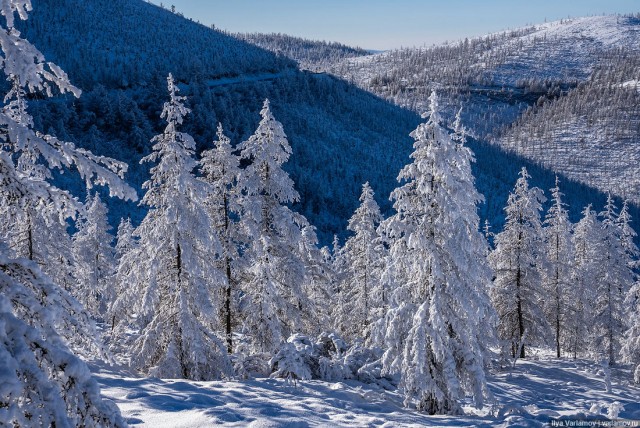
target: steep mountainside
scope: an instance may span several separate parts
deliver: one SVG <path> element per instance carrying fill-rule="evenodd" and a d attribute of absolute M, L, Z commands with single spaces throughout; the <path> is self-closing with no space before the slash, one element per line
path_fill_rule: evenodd
<path fill-rule="evenodd" d="M 269 98 L 277 119 L 283 122 L 293 148 L 293 154 L 287 166 L 303 199 L 297 206 L 318 228 L 325 242 L 346 228 L 346 221 L 356 207 L 362 183 L 369 180 L 383 203 L 395 184 L 395 176 L 408 158 L 412 141 L 408 134 L 420 120 L 415 114 L 395 107 L 366 92 L 332 77 L 299 71 L 291 60 L 264 50 L 140 0 L 94 0 L 78 3 L 71 0 L 38 0 L 28 21 L 22 24 L 23 34 L 44 52 L 48 59 L 60 65 L 84 92 L 80 99 L 61 97 L 51 100 L 32 100 L 30 106 L 38 127 L 58 136 L 78 143 L 100 154 L 112 155 L 129 163 L 131 168 L 128 178 L 138 188 L 147 177 L 149 165 L 139 165 L 139 160 L 151 150 L 149 140 L 162 129 L 159 115 L 166 97 L 166 76 L 170 71 L 176 76 L 192 110 L 182 129 L 193 135 L 200 149 L 211 147 L 217 123 L 221 122 L 235 145 L 255 131 L 263 99 Z M 140 219 L 143 213 L 137 206 L 117 201 L 111 201 L 112 215 Z"/>
<path fill-rule="evenodd" d="M 347 220 L 357 205 L 362 182 L 370 182 L 384 211 L 389 212 L 388 194 L 397 185 L 396 177 L 401 167 L 409 161 L 412 140 L 408 135 L 421 120 L 416 113 L 395 106 L 361 89 L 327 74 L 300 71 L 291 60 L 264 50 L 140 0 L 91 0 L 79 3 L 71 0 L 37 0 L 28 21 L 22 25 L 23 34 L 43 51 L 48 59 L 62 66 L 84 91 L 80 99 L 65 97 L 29 102 L 38 128 L 75 142 L 97 153 L 116 157 L 132 165 L 127 178 L 138 188 L 147 177 L 149 165 L 138 162 L 150 149 L 149 139 L 163 129 L 159 116 L 166 94 L 166 76 L 170 71 L 176 76 L 192 110 L 182 129 L 195 137 L 199 150 L 209 147 L 214 138 L 217 123 L 221 122 L 235 145 L 255 131 L 263 99 L 269 98 L 276 118 L 283 123 L 294 152 L 286 168 L 293 177 L 302 200 L 294 207 L 316 225 L 323 243 L 329 243 L 334 233 L 345 234 Z M 483 216 L 499 226 L 504 204 L 523 161 L 487 144 L 471 143 L 478 159 L 475 169 L 480 190 L 489 202 L 481 208 Z M 585 203 L 602 200 L 591 189 L 565 181 L 565 190 L 576 214 Z M 139 206 L 119 201 L 109 201 L 113 223 L 122 216 L 130 216 L 137 222 L 144 213 Z M 553 173 L 529 165 L 540 186 L 547 190 L 553 183 Z"/>
<path fill-rule="evenodd" d="M 359 48 L 355 48 L 336 42 L 314 41 L 278 33 L 272 34 L 253 33 L 241 34 L 235 35 L 240 39 L 296 61 L 301 69 L 313 71 L 321 71 L 331 67 L 331 65 L 348 58 L 353 58 L 368 55 L 372 52 Z"/>
<path fill-rule="evenodd" d="M 528 109 L 497 141 L 500 145 L 548 167 L 562 172 L 571 178 L 589 183 L 601 189 L 608 189 L 624 198 L 629 198 L 636 203 L 640 203 L 640 96 L 638 84 L 640 80 L 640 56 L 620 50 L 607 64 L 599 66 L 587 81 L 557 100 Z"/>
<path fill-rule="evenodd" d="M 158 79 L 163 80 L 170 71 L 179 80 L 191 80 L 196 76 L 205 79 L 280 71 L 294 66 L 293 62 L 284 57 L 275 56 L 263 50 L 178 16 L 144 1 L 118 0 L 96 0 L 77 2 L 66 0 L 37 0 L 32 2 L 34 8 L 23 28 L 23 35 L 37 44 L 48 59 L 64 59 L 64 69 L 73 79 L 74 83 L 86 90 L 98 84 L 113 88 L 125 88 L 148 84 Z"/>
<path fill-rule="evenodd" d="M 634 82 L 638 81 L 638 64 L 640 60 L 640 18 L 636 16 L 596 16 L 562 20 L 439 46 L 397 50 L 374 55 L 348 58 L 327 66 L 323 63 L 316 64 L 316 68 L 338 75 L 399 105 L 420 112 L 426 111 L 427 99 L 432 89 L 437 89 L 447 96 L 449 119 L 461 105 L 465 122 L 477 138 L 492 142 L 574 179 L 640 203 L 640 165 L 638 155 L 640 112 L 637 108 L 637 93 Z"/>
<path fill-rule="evenodd" d="M 614 50 L 624 48 L 638 52 L 640 45 L 640 20 L 634 17 L 601 16 L 563 20 L 499 33 L 439 46 L 404 49 L 350 59 L 336 64 L 327 70 L 356 82 L 361 86 L 394 100 L 398 104 L 421 111 L 426 108 L 426 97 L 434 87 L 458 94 L 488 93 L 500 101 L 535 101 L 540 95 L 556 95 L 587 79 L 596 66 Z"/>

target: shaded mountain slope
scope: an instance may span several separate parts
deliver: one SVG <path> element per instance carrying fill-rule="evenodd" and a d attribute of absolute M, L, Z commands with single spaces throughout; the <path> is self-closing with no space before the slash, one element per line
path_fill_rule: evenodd
<path fill-rule="evenodd" d="M 412 150 L 412 140 L 408 135 L 421 120 L 416 113 L 395 106 L 370 93 L 329 75 L 299 71 L 291 61 L 139 0 L 89 0 L 79 5 L 72 0 L 40 0 L 34 3 L 34 12 L 23 26 L 24 34 L 52 60 L 64 68 L 84 92 L 80 99 L 65 97 L 30 101 L 37 128 L 76 142 L 98 153 L 113 156 L 131 164 L 128 179 L 138 188 L 148 175 L 148 166 L 138 162 L 150 149 L 149 139 L 162 130 L 159 114 L 166 97 L 166 74 L 171 71 L 177 76 L 192 112 L 182 128 L 195 137 L 199 150 L 210 147 L 217 123 L 221 122 L 235 145 L 253 133 L 259 119 L 258 112 L 264 98 L 269 98 L 277 119 L 283 123 L 294 152 L 286 168 L 292 176 L 301 195 L 301 202 L 294 207 L 316 225 L 323 243 L 329 243 L 334 233 L 344 235 L 348 219 L 357 205 L 362 182 L 370 182 L 383 209 L 389 212 L 388 194 L 397 185 L 396 177 Z M 474 146 L 479 160 L 475 166 L 480 190 L 487 195 L 488 204 L 482 208 L 483 215 L 499 227 L 503 207 L 522 162 L 495 147 L 479 143 Z M 131 216 L 136 222 L 145 214 L 141 207 L 119 201 L 109 201 L 114 224 L 123 216 Z M 576 195 L 575 212 L 594 197 L 589 189 L 568 184 L 566 192 Z M 545 190 L 552 186 L 553 174 L 540 169 L 540 182 Z M 67 186 L 81 186 L 71 182 Z"/>

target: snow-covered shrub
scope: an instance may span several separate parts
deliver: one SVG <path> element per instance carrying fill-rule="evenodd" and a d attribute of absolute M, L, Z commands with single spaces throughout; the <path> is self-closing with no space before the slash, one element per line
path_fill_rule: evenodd
<path fill-rule="evenodd" d="M 250 353 L 251 344 L 243 340 L 241 336 L 235 349 L 235 353 L 231 357 L 233 368 L 235 375 L 241 379 L 260 378 L 269 377 L 271 373 L 271 368 L 269 364 L 271 356 L 269 353 Z"/>
<path fill-rule="evenodd" d="M 373 382 L 375 379 L 380 377 L 381 365 L 378 365 L 377 371 L 375 367 L 380 358 L 380 354 L 374 350 L 366 347 L 361 342 L 357 342 L 350 347 L 340 359 L 344 367 L 346 372 L 350 374 L 347 378 L 353 378 L 365 382 Z"/>
<path fill-rule="evenodd" d="M 323 332 L 319 334 L 315 344 L 316 347 L 321 356 L 330 358 L 336 355 L 340 355 L 347 351 L 348 347 L 344 341 L 338 334 L 334 333 Z"/>
<path fill-rule="evenodd" d="M 348 349 L 347 345 L 338 334 L 332 333 L 322 332 L 318 337 L 315 344 L 316 350 L 318 354 L 318 370 L 315 377 L 327 381 L 336 381 L 345 379 L 351 377 L 351 372 L 346 370 L 345 366 L 341 362 L 341 358 Z"/>
<path fill-rule="evenodd" d="M 619 413 L 625 410 L 624 406 L 618 401 L 615 401 L 611 403 L 605 402 L 594 402 L 590 408 L 589 412 L 594 415 L 603 415 L 606 410 L 606 417 L 610 419 L 618 419 Z"/>
<path fill-rule="evenodd" d="M 355 379 L 368 383 L 378 382 L 381 378 L 380 354 L 377 350 L 368 348 L 359 342 L 349 347 L 340 336 L 335 333 L 322 332 L 314 342 L 309 337 L 299 334 L 294 334 L 284 343 L 280 347 L 277 353 L 269 362 L 273 377 L 301 379 L 317 379 L 327 381 L 339 381 L 347 379 Z"/>
<path fill-rule="evenodd" d="M 318 361 L 310 357 L 315 354 L 313 345 L 307 337 L 302 335 L 297 334 L 290 337 L 280 348 L 270 362 L 273 372 L 270 377 L 290 379 L 312 379 L 312 374 L 311 365 Z"/>
<path fill-rule="evenodd" d="M 301 334 L 294 334 L 281 344 L 273 356 L 268 353 L 250 353 L 251 343 L 240 341 L 236 348 L 236 352 L 232 357 L 235 373 L 239 378 L 268 377 L 295 379 L 314 379 L 332 382 L 348 379 L 355 379 L 367 383 L 377 383 L 385 387 L 391 387 L 391 379 L 384 378 L 381 373 L 382 366 L 380 361 L 381 353 L 378 348 L 368 348 L 359 341 L 352 345 L 348 345 L 337 333 L 321 332 L 315 340 Z"/>

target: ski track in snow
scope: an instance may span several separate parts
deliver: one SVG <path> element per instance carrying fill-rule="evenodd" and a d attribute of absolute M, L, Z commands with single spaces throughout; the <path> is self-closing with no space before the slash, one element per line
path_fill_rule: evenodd
<path fill-rule="evenodd" d="M 508 369 L 493 372 L 489 377 L 489 384 L 495 400 L 481 409 L 474 409 L 468 402 L 464 407 L 466 415 L 458 417 L 446 416 L 431 416 L 403 408 L 401 396 L 394 391 L 386 391 L 379 387 L 354 381 L 335 382 L 303 381 L 294 386 L 279 379 L 259 379 L 243 381 L 228 381 L 200 382 L 151 378 L 134 378 L 124 370 L 93 366 L 93 370 L 105 396 L 115 401 L 132 427 L 203 427 L 218 426 L 241 427 L 379 427 L 464 426 L 475 427 L 548 426 L 549 418 L 599 418 L 605 420 L 608 409 L 615 401 L 625 406 L 618 418 L 640 420 L 640 388 L 629 384 L 630 374 L 628 370 L 612 369 L 613 393 L 606 393 L 600 366 L 584 360 L 555 360 L 546 355 L 537 360 L 519 360 L 512 375 Z"/>

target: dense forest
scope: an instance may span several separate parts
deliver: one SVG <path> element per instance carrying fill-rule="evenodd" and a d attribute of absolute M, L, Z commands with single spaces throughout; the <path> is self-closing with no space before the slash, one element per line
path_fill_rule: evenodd
<path fill-rule="evenodd" d="M 383 213 L 391 213 L 391 204 L 388 198 L 396 183 L 394 174 L 408 159 L 411 149 L 409 133 L 420 121 L 418 114 L 396 107 L 331 75 L 297 71 L 292 61 L 152 5 L 128 0 L 87 2 L 77 8 L 70 3 L 41 0 L 28 20 L 16 22 L 25 37 L 41 49 L 48 59 L 60 65 L 83 92 L 79 99 L 62 96 L 31 101 L 30 108 L 36 127 L 62 139 L 73 141 L 97 154 L 117 157 L 129 165 L 127 180 L 137 190 L 148 177 L 148 166 L 139 161 L 151 151 L 150 139 L 164 127 L 159 117 L 166 90 L 163 76 L 171 72 L 181 88 L 193 113 L 185 118 L 184 129 L 195 138 L 198 153 L 210 147 L 215 138 L 217 122 L 222 124 L 234 147 L 250 136 L 259 120 L 259 105 L 268 97 L 276 115 L 285 127 L 294 155 L 285 168 L 297 184 L 302 198 L 292 206 L 317 226 L 320 242 L 328 245 L 336 234 L 345 239 L 347 220 L 356 207 L 361 184 L 368 181 L 376 193 Z M 535 169 L 535 184 L 547 189 L 553 185 L 554 173 L 522 159 L 509 155 L 477 138 L 473 148 L 479 161 L 473 165 L 478 187 L 490 203 L 481 207 L 482 217 L 498 227 L 502 224 L 504 203 L 522 164 Z M 580 207 L 589 203 L 602 204 L 606 192 L 597 192 L 566 179 L 566 185 L 574 219 L 580 215 Z M 107 200 L 112 227 L 116 227 L 122 217 L 129 217 L 137 225 L 146 210 L 130 202 Z M 484 117 L 473 119 L 469 104 L 450 105 L 446 92 L 441 94 L 444 119 L 450 127 L 456 111 L 462 106 L 465 124 L 472 136 L 477 123 L 490 123 Z M 185 50 L 202 52 L 203 59 L 189 59 L 203 64 L 197 69 L 185 67 L 181 56 Z M 339 55 L 345 47 L 319 43 L 321 53 L 331 52 L 328 59 Z M 89 32 L 78 31 L 97 20 L 97 16 L 113 17 L 114 23 L 102 18 Z M 82 183 L 72 182 L 65 185 L 84 195 Z M 136 57 L 146 65 L 137 72 Z M 137 20 L 138 25 L 127 25 L 127 20 Z M 127 53 L 112 55 L 111 49 Z M 247 62 L 236 60 L 240 56 L 248 58 Z M 58 180 L 72 180 L 68 174 Z M 188 34 L 189 44 L 181 43 Z M 128 83 L 117 82 L 125 76 Z M 502 117 L 514 115 L 505 111 Z M 300 39 L 288 39 L 293 44 Z M 54 44 L 52 34 L 58 35 Z"/>
<path fill-rule="evenodd" d="M 448 119 L 447 91 L 431 91 L 422 119 L 332 76 L 298 71 L 293 62 L 149 4 L 135 0 L 93 1 L 79 5 L 38 2 L 39 15 L 28 0 L 0 0 L 2 67 L 7 78 L 5 102 L 0 112 L 0 348 L 0 424 L 11 426 L 127 426 L 116 404 L 104 398 L 87 362 L 121 363 L 138 377 L 203 381 L 272 378 L 293 382 L 315 379 L 335 383 L 351 379 L 398 392 L 405 407 L 429 415 L 462 415 L 468 405 L 481 410 L 490 399 L 489 373 L 512 367 L 536 348 L 551 348 L 557 358 L 579 357 L 600 365 L 608 394 L 611 390 L 611 368 L 623 367 L 629 382 L 640 383 L 640 290 L 635 210 L 629 201 L 598 193 L 473 138 L 462 109 Z M 171 55 L 173 43 L 220 43 L 201 63 L 187 53 Z M 98 29 L 90 24 L 116 10 L 122 26 L 83 38 L 75 28 Z M 590 84 L 614 78 L 598 70 L 575 90 L 590 93 Z M 141 10 L 154 25 L 167 24 L 155 33 L 140 28 Z M 60 33 L 62 42 L 43 43 L 42 52 L 32 43 Z M 154 54 L 152 38 L 165 41 L 166 53 Z M 173 21 L 184 38 L 175 39 L 167 29 Z M 632 67 L 621 59 L 619 77 Z M 512 129 L 524 129 L 528 113 Z"/>

